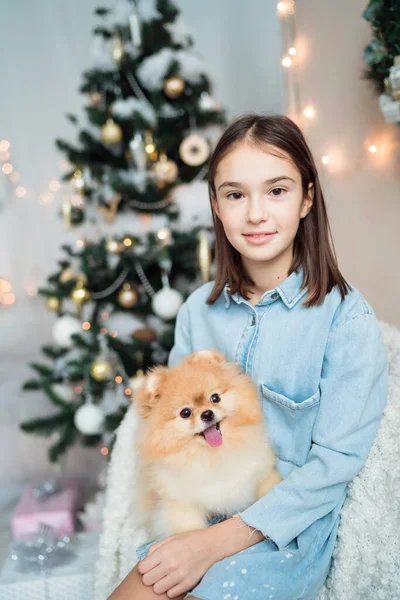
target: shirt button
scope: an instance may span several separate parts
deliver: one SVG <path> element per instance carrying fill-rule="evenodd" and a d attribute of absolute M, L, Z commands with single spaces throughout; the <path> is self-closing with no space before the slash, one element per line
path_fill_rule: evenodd
<path fill-rule="evenodd" d="M 256 322 L 256 318 L 255 315 L 252 315 L 251 326 L 254 326 Z"/>
<path fill-rule="evenodd" d="M 277 293 L 273 293 L 271 296 L 272 299 L 275 299 L 279 296 L 278 295 Z"/>

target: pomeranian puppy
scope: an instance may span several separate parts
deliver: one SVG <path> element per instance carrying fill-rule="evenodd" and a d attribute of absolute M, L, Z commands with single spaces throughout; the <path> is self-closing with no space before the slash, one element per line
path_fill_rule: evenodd
<path fill-rule="evenodd" d="M 276 468 L 276 457 L 271 447 L 256 386 L 248 375 L 242 373 L 238 364 L 227 362 L 222 354 L 214 350 L 205 350 L 191 354 L 173 368 L 155 367 L 146 376 L 141 386 L 136 390 L 134 399 L 141 422 L 136 446 L 139 466 L 138 481 L 138 508 L 142 516 L 142 524 L 152 538 L 208 527 L 208 518 L 213 515 L 229 516 L 248 507 L 282 480 Z"/>

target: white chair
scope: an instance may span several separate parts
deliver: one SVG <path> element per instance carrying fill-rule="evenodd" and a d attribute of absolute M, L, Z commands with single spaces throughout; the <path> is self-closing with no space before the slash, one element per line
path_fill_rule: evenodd
<path fill-rule="evenodd" d="M 341 512 L 341 519 L 330 572 L 317 600 L 398 600 L 400 596 L 400 330 L 381 321 L 380 325 L 389 360 L 389 395 L 380 426 L 365 465 L 353 481 L 349 484 L 347 497 Z M 133 450 L 137 424 L 134 404 L 128 411 L 118 430 L 108 473 L 103 533 L 101 537 L 95 584 L 95 600 L 105 600 L 137 562 L 135 549 L 146 540 L 146 533 L 135 523 L 135 454 Z"/>

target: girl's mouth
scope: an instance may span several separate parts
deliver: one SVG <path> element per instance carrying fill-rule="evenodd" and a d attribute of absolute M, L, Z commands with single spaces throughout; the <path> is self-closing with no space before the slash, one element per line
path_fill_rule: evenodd
<path fill-rule="evenodd" d="M 272 233 L 261 233 L 247 234 L 243 234 L 243 235 L 248 242 L 255 245 L 259 245 L 267 242 L 271 240 L 274 236 L 276 232 Z"/>

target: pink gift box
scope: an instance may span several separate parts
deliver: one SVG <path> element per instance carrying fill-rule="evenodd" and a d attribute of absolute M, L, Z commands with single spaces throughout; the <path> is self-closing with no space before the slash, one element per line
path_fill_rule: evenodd
<path fill-rule="evenodd" d="M 61 480 L 62 489 L 58 492 L 42 500 L 37 500 L 34 496 L 32 491 L 38 484 L 30 484 L 25 487 L 24 492 L 15 510 L 11 519 L 11 527 L 14 538 L 20 538 L 33 533 L 37 533 L 40 523 L 45 523 L 53 527 L 56 531 L 58 535 L 69 534 L 75 532 L 75 514 L 80 505 L 81 499 L 81 488 L 79 478 L 70 478 Z"/>

